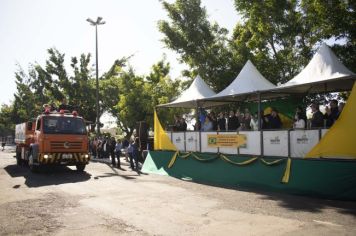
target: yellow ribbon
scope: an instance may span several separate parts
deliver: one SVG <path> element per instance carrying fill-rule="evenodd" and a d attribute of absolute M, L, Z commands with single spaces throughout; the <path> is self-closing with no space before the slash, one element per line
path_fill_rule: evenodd
<path fill-rule="evenodd" d="M 179 157 L 185 159 L 191 155 L 193 153 L 189 152 L 185 155 L 180 155 L 180 154 L 179 152 Z"/>
<path fill-rule="evenodd" d="M 263 158 L 260 159 L 262 163 L 269 166 L 272 165 L 277 164 L 285 160 L 286 159 L 281 159 L 269 162 L 267 161 Z"/>
<path fill-rule="evenodd" d="M 282 183 L 287 183 L 289 182 L 291 167 L 291 158 L 288 158 L 285 171 L 284 175 L 282 179 Z"/>
<path fill-rule="evenodd" d="M 175 153 L 172 158 L 168 166 L 168 168 L 171 168 L 174 164 L 178 155 L 179 152 L 178 151 L 176 152 Z"/>
<path fill-rule="evenodd" d="M 205 159 L 199 157 L 193 153 L 192 152 L 192 156 L 196 159 L 200 161 L 210 161 L 218 158 L 218 156 L 215 156 L 211 158 Z"/>
<path fill-rule="evenodd" d="M 237 165 L 245 165 L 249 164 L 253 162 L 258 158 L 256 157 L 255 157 L 245 161 L 239 163 L 231 161 L 231 160 L 222 154 L 220 154 L 220 157 L 224 160 L 232 164 Z"/>

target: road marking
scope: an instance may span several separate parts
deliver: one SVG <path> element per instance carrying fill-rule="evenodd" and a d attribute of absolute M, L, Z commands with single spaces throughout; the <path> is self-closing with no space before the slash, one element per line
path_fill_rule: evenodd
<path fill-rule="evenodd" d="M 338 227 L 344 227 L 342 225 L 330 222 L 325 221 L 313 220 L 315 223 L 326 225 Z"/>

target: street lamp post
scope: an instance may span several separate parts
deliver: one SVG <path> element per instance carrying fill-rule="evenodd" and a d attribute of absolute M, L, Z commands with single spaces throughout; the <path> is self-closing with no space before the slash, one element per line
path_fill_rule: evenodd
<path fill-rule="evenodd" d="M 96 119 L 97 135 L 101 134 L 100 133 L 99 113 L 99 88 L 98 69 L 98 35 L 97 26 L 105 24 L 105 21 L 102 21 L 103 18 L 98 16 L 96 22 L 89 18 L 86 20 L 93 26 L 95 26 L 96 44 Z"/>

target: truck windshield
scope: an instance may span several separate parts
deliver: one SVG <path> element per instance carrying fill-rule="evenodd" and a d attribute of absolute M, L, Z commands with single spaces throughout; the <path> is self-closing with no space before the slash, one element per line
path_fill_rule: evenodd
<path fill-rule="evenodd" d="M 82 119 L 74 117 L 43 117 L 43 130 L 45 134 L 86 134 L 86 128 L 84 123 Z"/>

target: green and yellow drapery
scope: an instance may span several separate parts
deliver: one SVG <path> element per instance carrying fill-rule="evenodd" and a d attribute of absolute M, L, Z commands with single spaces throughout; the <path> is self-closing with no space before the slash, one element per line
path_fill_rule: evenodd
<path fill-rule="evenodd" d="M 267 166 L 271 166 L 280 164 L 281 163 L 286 160 L 287 162 L 285 171 L 281 181 L 283 183 L 288 183 L 289 181 L 291 169 L 291 158 L 283 158 L 271 161 L 268 161 L 264 158 L 252 157 L 249 159 L 239 162 L 232 160 L 232 157 L 229 157 L 221 153 L 214 154 L 210 157 L 209 158 L 205 158 L 199 157 L 199 154 L 194 152 L 182 153 L 178 151 L 176 151 L 170 161 L 168 165 L 168 168 L 172 168 L 177 159 L 177 158 L 186 159 L 189 157 L 191 157 L 201 162 L 208 162 L 220 159 L 228 163 L 239 166 L 245 166 L 253 163 L 258 160 Z"/>

